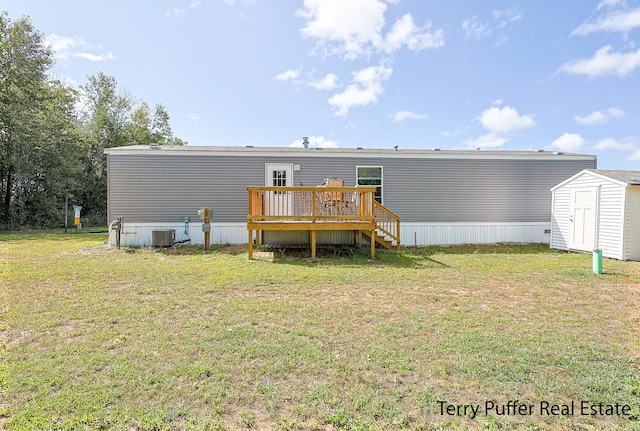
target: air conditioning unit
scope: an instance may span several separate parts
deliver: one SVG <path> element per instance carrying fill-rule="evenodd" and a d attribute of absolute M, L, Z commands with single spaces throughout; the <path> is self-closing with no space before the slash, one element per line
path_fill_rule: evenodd
<path fill-rule="evenodd" d="M 155 247 L 169 247 L 173 245 L 175 241 L 175 229 L 167 229 L 163 230 L 152 230 L 152 245 Z"/>

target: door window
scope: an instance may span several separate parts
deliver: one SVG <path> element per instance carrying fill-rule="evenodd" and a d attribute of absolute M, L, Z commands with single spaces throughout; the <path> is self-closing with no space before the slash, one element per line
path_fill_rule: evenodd
<path fill-rule="evenodd" d="M 277 187 L 286 187 L 287 185 L 287 171 L 285 170 L 273 170 L 272 173 L 272 186 Z"/>

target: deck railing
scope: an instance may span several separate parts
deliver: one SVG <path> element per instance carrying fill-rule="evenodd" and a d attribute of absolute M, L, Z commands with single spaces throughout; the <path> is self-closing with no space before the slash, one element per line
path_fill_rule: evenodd
<path fill-rule="evenodd" d="M 252 223 L 259 222 L 348 222 L 352 221 L 371 222 L 375 219 L 374 206 L 375 201 L 374 196 L 375 188 L 371 187 L 266 187 L 252 186 L 248 188 L 249 208 L 248 221 Z"/>

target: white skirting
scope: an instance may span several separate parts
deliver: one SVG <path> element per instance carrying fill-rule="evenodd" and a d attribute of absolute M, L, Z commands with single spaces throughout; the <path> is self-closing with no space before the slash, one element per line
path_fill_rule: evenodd
<path fill-rule="evenodd" d="M 488 244 L 504 242 L 511 243 L 550 243 L 550 222 L 522 222 L 520 223 L 401 223 L 401 245 L 410 246 L 417 244 L 418 246 L 435 245 L 478 244 Z"/>
<path fill-rule="evenodd" d="M 401 246 L 412 246 L 468 244 L 486 244 L 504 242 L 533 243 L 550 243 L 550 223 L 533 222 L 529 223 L 401 223 Z M 121 246 L 150 246 L 152 242 L 152 234 L 153 230 L 174 229 L 176 234 L 175 240 L 179 242 L 190 239 L 186 244 L 204 244 L 204 236 L 200 222 L 180 223 L 125 223 L 121 235 Z M 248 235 L 246 223 L 211 223 L 211 244 L 246 244 L 248 240 Z M 326 242 L 342 241 L 347 237 L 335 234 L 327 235 Z M 109 244 L 116 245 L 115 231 L 111 230 L 109 237 Z M 282 232 L 283 236 L 290 241 L 292 233 Z M 279 232 L 269 232 L 273 236 Z M 303 236 L 307 238 L 308 234 Z"/>
<path fill-rule="evenodd" d="M 121 234 L 120 246 L 148 246 L 152 245 L 152 232 L 155 230 L 162 230 L 171 229 L 175 230 L 175 241 L 180 242 L 190 239 L 184 244 L 204 244 L 204 235 L 201 222 L 179 223 L 127 223 L 125 222 Z M 248 240 L 248 235 L 246 223 L 211 223 L 211 244 L 246 244 Z M 116 232 L 110 229 L 109 240 L 110 245 L 116 245 Z"/>

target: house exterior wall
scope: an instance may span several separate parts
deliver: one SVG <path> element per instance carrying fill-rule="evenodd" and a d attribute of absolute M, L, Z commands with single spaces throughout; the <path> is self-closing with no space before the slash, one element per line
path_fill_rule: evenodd
<path fill-rule="evenodd" d="M 345 179 L 345 186 L 356 185 L 356 166 L 383 166 L 383 204 L 401 217 L 402 243 L 413 244 L 416 238 L 419 245 L 473 242 L 496 242 L 506 238 L 524 242 L 548 242 L 551 213 L 551 186 L 585 169 L 595 168 L 596 161 L 594 156 L 537 156 L 533 153 L 496 156 L 483 151 L 477 154 L 402 153 L 340 152 L 310 150 L 273 152 L 261 151 L 227 152 L 195 149 L 171 150 L 130 149 L 123 147 L 108 150 L 108 204 L 109 220 L 122 216 L 126 227 L 140 226 L 140 233 L 129 233 L 133 242 L 151 236 L 143 233 L 151 224 L 163 229 L 170 225 L 182 226 L 186 216 L 191 223 L 198 222 L 197 209 L 207 206 L 212 208 L 212 222 L 236 232 L 235 225 L 246 225 L 248 186 L 265 184 L 265 163 L 285 163 L 295 166 L 292 185 L 315 186 L 328 177 L 339 177 Z M 330 242 L 337 234 L 324 234 Z M 228 236 L 235 239 L 238 235 L 233 233 Z M 243 242 L 247 241 L 246 231 Z"/>
<path fill-rule="evenodd" d="M 599 189 L 598 196 L 598 208 L 596 218 L 597 239 L 595 247 L 602 250 L 603 256 L 619 259 L 623 258 L 623 248 L 622 228 L 624 221 L 624 211 L 625 187 L 618 183 L 589 172 L 584 172 L 553 190 L 552 195 L 551 247 L 564 250 L 570 250 L 569 240 L 571 227 L 570 219 L 571 197 L 572 190 L 580 188 L 595 187 Z"/>
<path fill-rule="evenodd" d="M 624 254 L 623 258 L 626 260 L 640 261 L 640 185 L 632 185 L 627 187 L 626 191 L 625 214 L 624 243 Z"/>
<path fill-rule="evenodd" d="M 214 222 L 235 222 L 247 220 L 247 185 L 264 185 L 265 163 L 289 163 L 300 166 L 300 171 L 294 172 L 293 185 L 318 186 L 325 177 L 334 176 L 343 178 L 346 186 L 356 185 L 356 166 L 383 166 L 383 182 L 384 204 L 400 216 L 403 222 L 548 222 L 550 218 L 550 187 L 585 168 L 592 168 L 595 162 L 582 160 L 510 160 L 368 158 L 364 156 L 344 158 L 279 156 L 262 157 L 250 156 L 187 155 L 161 154 L 109 154 L 109 218 L 122 217 L 129 222 L 181 222 L 185 216 L 197 218 L 197 209 L 204 206 L 212 207 Z"/>

